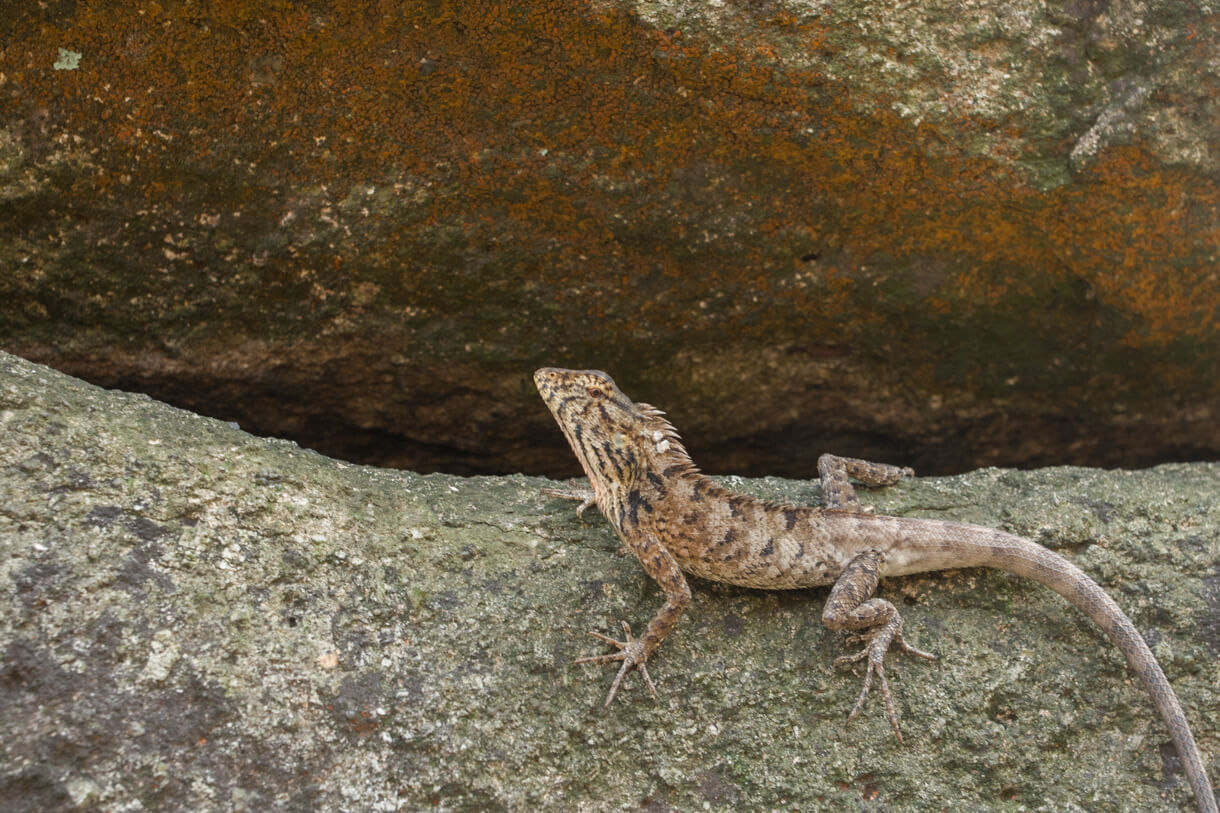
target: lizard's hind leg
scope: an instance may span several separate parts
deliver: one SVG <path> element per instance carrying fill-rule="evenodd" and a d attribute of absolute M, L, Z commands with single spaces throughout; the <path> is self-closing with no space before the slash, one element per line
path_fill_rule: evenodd
<path fill-rule="evenodd" d="M 851 458 L 841 457 L 829 454 L 819 456 L 818 467 L 824 506 L 828 509 L 858 511 L 863 510 L 848 479 L 852 477 L 867 485 L 874 486 L 892 485 L 905 476 L 914 476 L 912 469 Z"/>
<path fill-rule="evenodd" d="M 903 652 L 934 661 L 935 656 L 908 645 L 902 637 L 902 619 L 895 606 L 887 600 L 872 597 L 878 583 L 880 558 L 876 550 L 869 550 L 855 557 L 844 570 L 832 589 L 823 612 L 823 622 L 829 629 L 868 630 L 855 635 L 866 645 L 858 654 L 836 658 L 835 665 L 853 663 L 868 657 L 868 669 L 862 691 L 847 720 L 853 719 L 863 706 L 874 677 L 878 679 L 890 724 L 901 743 L 902 737 L 884 669 L 884 657 L 891 643 L 896 643 Z"/>

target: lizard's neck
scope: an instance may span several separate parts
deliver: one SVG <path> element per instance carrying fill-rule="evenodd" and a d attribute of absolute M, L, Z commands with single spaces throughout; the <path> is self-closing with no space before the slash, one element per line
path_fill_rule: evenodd
<path fill-rule="evenodd" d="M 631 420 L 608 428 L 598 427 L 599 431 L 574 431 L 568 437 L 592 485 L 599 508 L 612 522 L 629 511 L 632 495 L 656 495 L 666 490 L 666 484 L 681 478 L 701 476 L 685 449 L 677 432 L 660 411 L 646 404 L 638 404 L 639 413 Z"/>

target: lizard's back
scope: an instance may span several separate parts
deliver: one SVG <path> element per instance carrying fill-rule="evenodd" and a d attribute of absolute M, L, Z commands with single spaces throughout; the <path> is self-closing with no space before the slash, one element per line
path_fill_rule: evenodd
<path fill-rule="evenodd" d="M 685 474 L 666 483 L 657 498 L 650 524 L 660 540 L 685 572 L 714 581 L 764 589 L 792 589 L 833 584 L 850 558 L 831 547 L 824 512 L 821 508 L 797 507 L 770 502 L 731 492 L 701 474 Z"/>

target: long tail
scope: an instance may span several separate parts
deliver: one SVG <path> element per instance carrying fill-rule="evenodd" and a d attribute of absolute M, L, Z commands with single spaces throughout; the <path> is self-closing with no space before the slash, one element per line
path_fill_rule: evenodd
<path fill-rule="evenodd" d="M 986 527 L 933 520 L 836 513 L 834 523 L 853 523 L 859 537 L 875 539 L 878 549 L 886 552 L 884 576 L 951 568 L 991 567 L 1032 579 L 1060 594 L 1093 620 L 1114 643 L 1143 682 L 1171 736 L 1189 780 L 1200 813 L 1217 813 L 1217 802 L 1200 753 L 1180 703 L 1148 645 L 1125 613 L 1098 584 L 1064 557 L 1029 540 Z"/>

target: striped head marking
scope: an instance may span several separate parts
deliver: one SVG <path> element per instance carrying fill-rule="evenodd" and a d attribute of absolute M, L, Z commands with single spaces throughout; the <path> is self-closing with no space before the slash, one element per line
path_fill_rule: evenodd
<path fill-rule="evenodd" d="M 535 384 L 582 465 L 599 499 L 621 488 L 632 486 L 650 471 L 660 472 L 676 464 L 689 468 L 690 461 L 675 431 L 660 411 L 646 404 L 632 402 L 616 385 L 610 376 L 599 370 L 569 370 L 543 367 L 534 374 Z"/>

